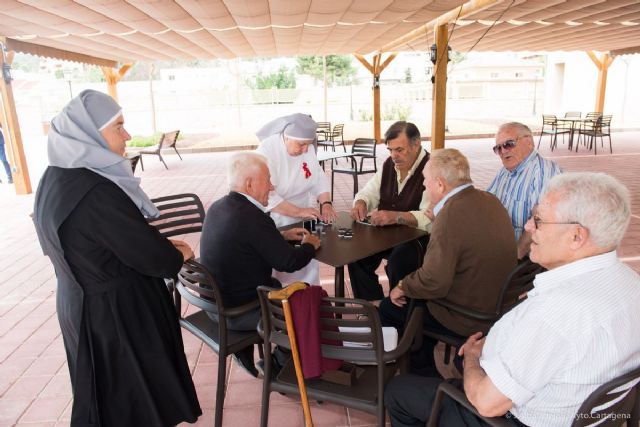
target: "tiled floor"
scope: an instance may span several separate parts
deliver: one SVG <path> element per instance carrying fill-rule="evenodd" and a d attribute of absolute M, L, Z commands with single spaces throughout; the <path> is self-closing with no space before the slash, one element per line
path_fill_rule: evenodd
<path fill-rule="evenodd" d="M 32 210 L 33 196 L 14 196 L 12 186 L 0 185 L 0 210 L 2 214 L 0 256 L 0 426 L 63 426 L 69 424 L 71 395 L 64 350 L 55 312 L 55 278 L 51 265 L 41 253 L 29 216 Z M 640 270 L 640 132 L 614 134 L 615 154 L 570 153 L 562 146 L 552 153 L 543 147 L 542 153 L 555 160 L 567 171 L 602 171 L 612 174 L 626 184 L 632 192 L 632 221 L 619 252 L 621 257 L 635 269 Z M 196 192 L 207 206 L 226 192 L 225 160 L 230 153 L 186 154 L 182 162 L 175 156 L 167 156 L 168 171 L 155 159 L 149 156 L 145 161 L 146 171 L 136 172 L 143 180 L 143 188 L 153 197 L 184 192 Z M 223 424 L 230 426 L 248 426 L 259 425 L 261 381 L 249 377 L 231 363 Z M 197 425 L 213 425 L 213 417 L 217 356 L 190 334 L 184 332 L 185 349 L 204 413 Z M 447 145 L 459 149 L 469 157 L 472 167 L 472 176 L 477 186 L 484 189 L 501 164 L 491 151 L 492 140 L 454 140 Z M 317 426 L 361 426 L 375 424 L 374 416 L 327 403 L 311 408 Z M 302 413 L 297 399 L 273 394 L 270 412 L 271 425 L 288 426 L 303 426 Z M 339 210 L 347 210 L 352 200 L 352 182 L 348 176 L 336 176 L 335 206 Z M 332 288 L 333 270 L 325 266 L 321 268 L 322 282 L 328 289 Z M 187 239 L 197 252 L 199 243 L 195 237 Z M 379 151 L 381 160 L 387 156 L 382 145 Z M 367 181 L 365 175 L 359 182 Z"/>

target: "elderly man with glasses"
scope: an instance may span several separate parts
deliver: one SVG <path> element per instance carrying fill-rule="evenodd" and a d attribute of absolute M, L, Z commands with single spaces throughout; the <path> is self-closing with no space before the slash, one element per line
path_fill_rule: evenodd
<path fill-rule="evenodd" d="M 483 417 L 503 417 L 514 426 L 562 427 L 571 425 L 582 402 L 601 385 L 640 366 L 640 309 L 640 276 L 619 259 L 616 251 L 630 222 L 631 206 L 629 191 L 618 181 L 605 173 L 563 173 L 551 179 L 532 218 L 525 225 L 532 238 L 530 259 L 549 270 L 536 276 L 533 287 L 524 301 L 502 317 L 491 329 L 485 339 L 480 331 L 469 338 L 458 353 L 464 356 L 464 381 L 448 380 L 464 390 L 468 399 Z M 435 392 L 442 380 L 405 375 L 397 377 L 386 387 L 385 400 L 393 426 L 423 426 L 429 417 Z M 484 426 L 488 425 L 460 406 L 445 397 L 439 421 L 440 426 Z"/>
<path fill-rule="evenodd" d="M 531 241 L 531 235 L 524 228 L 525 222 L 530 218 L 533 206 L 537 204 L 545 183 L 554 176 L 562 172 L 559 166 L 551 160 L 545 159 L 535 150 L 531 131 L 526 125 L 516 122 L 510 122 L 500 126 L 496 136 L 496 144 L 493 148 L 494 153 L 500 156 L 503 166 L 486 190 L 499 198 L 509 213 L 515 233 L 515 237 L 518 244 L 518 258 L 521 259 L 527 255 Z"/>

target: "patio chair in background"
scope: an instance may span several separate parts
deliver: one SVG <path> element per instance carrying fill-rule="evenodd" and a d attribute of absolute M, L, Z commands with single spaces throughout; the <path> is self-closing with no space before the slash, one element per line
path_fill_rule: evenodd
<path fill-rule="evenodd" d="M 177 140 L 180 132 L 179 130 L 165 133 L 164 132 L 161 136 L 157 146 L 149 147 L 145 149 L 139 151 L 140 155 L 145 154 L 157 155 L 164 165 L 167 170 L 168 168 L 163 158 L 161 150 L 164 148 L 173 148 L 178 155 L 181 161 L 182 160 L 181 156 L 176 147 Z M 141 161 L 141 167 L 144 172 L 144 167 Z"/>
<path fill-rule="evenodd" d="M 403 336 L 394 350 L 385 352 L 380 321 L 376 307 L 367 301 L 342 298 L 323 297 L 324 304 L 320 306 L 321 316 L 321 324 L 329 326 L 333 329 L 343 326 L 368 328 L 354 332 L 321 330 L 321 339 L 337 340 L 340 345 L 322 344 L 321 349 L 323 357 L 349 361 L 356 364 L 361 373 L 350 386 L 327 381 L 321 378 L 304 380 L 308 398 L 327 401 L 375 414 L 378 426 L 385 426 L 385 410 L 383 400 L 384 387 L 397 371 L 406 372 L 408 359 L 408 351 L 422 322 L 422 308 L 416 309 L 411 315 Z M 289 349 L 291 348 L 288 334 L 292 333 L 287 326 L 281 301 L 269 299 L 268 294 L 276 289 L 259 286 L 258 292 L 262 313 L 262 320 L 258 328 L 264 339 L 265 348 L 262 353 L 267 354 L 273 344 Z M 262 401 L 261 427 L 267 427 L 271 391 L 290 394 L 300 393 L 292 360 L 288 362 L 277 375 L 272 375 L 273 368 L 271 358 L 266 357 Z M 346 342 L 362 344 L 357 346 L 342 346 Z"/>
<path fill-rule="evenodd" d="M 371 138 L 357 138 L 353 143 L 351 151 L 353 155 L 350 159 L 351 163 L 349 168 L 332 168 L 331 189 L 331 193 L 333 196 L 334 180 L 334 174 L 349 174 L 353 176 L 354 182 L 354 198 L 358 190 L 358 176 L 362 174 L 375 173 L 377 172 L 376 156 L 376 140 Z M 372 162 L 372 168 L 368 169 L 364 169 L 364 161 L 369 158 Z"/>
<path fill-rule="evenodd" d="M 563 144 L 564 142 L 564 135 L 570 133 L 571 129 L 569 125 L 557 119 L 556 115 L 543 115 L 543 123 L 538 144 L 537 149 L 539 149 L 542 138 L 544 134 L 550 135 L 550 147 L 552 151 L 557 147 L 557 137 L 559 134 L 563 135 Z"/>
<path fill-rule="evenodd" d="M 226 384 L 227 356 L 262 342 L 262 338 L 258 335 L 257 331 L 236 331 L 227 329 L 227 319 L 245 314 L 260 307 L 258 301 L 232 308 L 226 308 L 222 301 L 219 287 L 205 267 L 194 261 L 187 261 L 178 275 L 176 298 L 176 308 L 178 312 L 180 325 L 200 339 L 218 355 L 215 410 L 215 427 L 222 427 L 222 421 Z M 181 304 L 182 297 L 191 305 L 199 309 L 192 314 L 183 315 Z M 211 319 L 207 313 L 218 314 L 218 323 Z M 260 357 L 263 358 L 262 346 L 258 345 Z"/>
<path fill-rule="evenodd" d="M 578 119 L 581 118 L 581 112 L 579 111 L 569 111 L 571 112 L 566 112 L 564 118 L 574 119 Z"/>
<path fill-rule="evenodd" d="M 594 149 L 594 154 L 597 155 L 597 143 L 596 138 L 600 136 L 601 142 L 601 147 L 603 147 L 605 135 L 609 139 L 610 151 L 612 155 L 612 145 L 610 128 L 610 124 L 612 119 L 612 115 L 602 115 L 593 120 L 585 120 L 578 131 L 578 144 L 576 144 L 576 151 L 577 153 L 580 140 L 584 135 L 584 143 L 588 148 L 589 150 Z"/>
<path fill-rule="evenodd" d="M 639 367 L 604 384 L 591 393 L 580 407 L 570 427 L 603 426 L 621 426 L 625 421 L 627 426 L 638 427 L 640 407 L 640 392 L 638 384 L 640 380 L 640 367 Z M 459 404 L 473 413 L 488 425 L 495 427 L 507 427 L 515 425 L 502 417 L 482 417 L 468 400 L 464 392 L 450 383 L 444 382 L 439 385 L 432 408 L 427 427 L 438 427 L 440 411 L 443 399 L 445 395 L 454 400 Z"/>
<path fill-rule="evenodd" d="M 326 150 L 326 145 L 322 144 L 326 142 L 330 139 L 331 127 L 330 122 L 317 122 L 318 128 L 317 126 L 316 132 L 318 145 L 323 145 Z"/>

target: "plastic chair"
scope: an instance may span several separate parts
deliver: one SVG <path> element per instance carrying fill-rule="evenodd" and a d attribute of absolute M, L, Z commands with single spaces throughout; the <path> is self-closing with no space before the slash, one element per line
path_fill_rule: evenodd
<path fill-rule="evenodd" d="M 543 136 L 546 134 L 551 136 L 550 143 L 550 147 L 552 151 L 557 147 L 557 137 L 559 134 L 563 135 L 563 144 L 564 142 L 564 134 L 567 134 L 571 132 L 570 128 L 566 127 L 566 124 L 560 120 L 559 121 L 555 115 L 543 115 L 543 123 L 537 148 L 538 150 Z"/>
<path fill-rule="evenodd" d="M 507 312 L 520 303 L 524 299 L 519 299 L 521 295 L 531 289 L 533 281 L 536 275 L 544 270 L 541 266 L 526 259 L 518 264 L 505 280 L 502 285 L 498 298 L 495 303 L 494 310 L 490 312 L 481 312 L 458 305 L 443 299 L 429 300 L 429 303 L 437 304 L 447 308 L 449 311 L 454 312 L 479 321 L 489 321 L 494 323 L 498 320 Z M 435 333 L 426 329 L 422 333 L 437 340 L 445 343 L 444 364 L 449 363 L 452 348 L 460 348 L 466 340 L 465 338 L 457 338 L 452 336 Z"/>
<path fill-rule="evenodd" d="M 591 121 L 584 121 L 579 130 L 578 143 L 583 135 L 584 136 L 585 145 L 588 145 L 589 150 L 594 149 L 594 154 L 597 155 L 597 145 L 596 138 L 600 136 L 601 142 L 601 146 L 603 147 L 605 135 L 609 139 L 610 151 L 612 155 L 612 147 L 610 126 L 612 118 L 612 115 L 602 115 Z M 576 152 L 578 149 L 578 144 L 576 144 Z M 588 142 L 586 141 L 588 136 Z"/>
<path fill-rule="evenodd" d="M 139 151 L 140 154 L 148 154 L 157 155 L 164 165 L 166 169 L 169 169 L 163 158 L 161 150 L 164 148 L 173 148 L 178 155 L 181 161 L 182 160 L 181 156 L 176 147 L 178 136 L 180 132 L 179 130 L 165 133 L 164 132 L 161 136 L 157 146 Z M 143 163 L 141 160 L 141 165 L 143 172 L 144 170 Z"/>
<path fill-rule="evenodd" d="M 324 357 L 350 361 L 356 364 L 367 363 L 357 368 L 362 370 L 361 375 L 349 386 L 327 381 L 320 378 L 305 380 L 305 388 L 310 399 L 333 402 L 345 406 L 376 414 L 379 426 L 385 426 L 385 410 L 383 400 L 384 387 L 393 377 L 398 370 L 406 372 L 408 351 L 421 323 L 422 315 L 422 308 L 417 308 L 410 317 L 405 333 L 395 349 L 391 351 L 385 352 L 380 321 L 376 308 L 369 301 L 329 297 L 322 300 L 329 305 L 322 305 L 319 309 L 329 317 L 321 317 L 321 324 L 336 327 L 344 326 L 369 328 L 367 332 L 347 332 L 321 331 L 322 338 L 344 342 L 371 343 L 371 346 L 345 347 L 347 346 L 322 344 L 321 350 Z M 264 337 L 265 355 L 273 344 L 290 349 L 289 330 L 285 321 L 283 308 L 280 300 L 270 300 L 268 294 L 275 289 L 259 286 L 258 291 L 262 312 L 262 321 L 258 328 L 260 333 Z M 291 394 L 300 392 L 292 360 L 288 362 L 276 377 L 271 375 L 273 368 L 271 358 L 265 358 L 265 365 L 262 402 L 261 427 L 267 427 L 270 395 L 274 391 Z"/>
<path fill-rule="evenodd" d="M 358 190 L 358 175 L 378 172 L 377 171 L 376 156 L 376 140 L 371 138 L 358 138 L 353 142 L 351 153 L 354 155 L 350 158 L 351 162 L 351 166 L 348 168 L 332 168 L 331 189 L 331 194 L 333 194 L 334 182 L 334 174 L 349 174 L 353 176 L 354 184 L 354 198 Z M 364 169 L 364 161 L 367 159 L 371 159 L 373 168 L 368 169 Z"/>
<path fill-rule="evenodd" d="M 639 367 L 604 384 L 591 393 L 582 404 L 574 417 L 571 427 L 602 426 L 619 426 L 626 422 L 628 426 L 638 427 L 640 407 L 640 392 L 638 384 L 640 380 L 640 367 Z M 491 426 L 500 427 L 514 426 L 503 417 L 482 417 L 468 400 L 464 392 L 451 384 L 443 381 L 438 388 L 427 427 L 437 427 L 442 401 L 445 395 L 451 398 Z"/>
<path fill-rule="evenodd" d="M 263 342 L 257 331 L 238 331 L 228 330 L 226 322 L 228 318 L 241 316 L 258 308 L 260 304 L 257 300 L 251 303 L 232 308 L 226 308 L 222 301 L 219 287 L 205 267 L 194 261 L 187 261 L 179 273 L 176 285 L 176 306 L 179 316 L 180 325 L 200 339 L 219 355 L 216 389 L 215 418 L 215 427 L 222 427 L 222 422 L 226 383 L 227 356 L 254 345 Z M 192 314 L 183 316 L 181 305 L 181 297 L 200 310 Z M 207 313 L 215 313 L 218 317 L 218 323 L 211 319 Z M 262 346 L 258 346 L 261 358 L 263 357 Z"/>
<path fill-rule="evenodd" d="M 322 145 L 326 148 L 327 146 L 332 144 L 326 144 L 330 139 L 331 130 L 331 126 L 330 122 L 317 122 L 318 128 L 317 126 L 316 132 L 318 145 Z"/>

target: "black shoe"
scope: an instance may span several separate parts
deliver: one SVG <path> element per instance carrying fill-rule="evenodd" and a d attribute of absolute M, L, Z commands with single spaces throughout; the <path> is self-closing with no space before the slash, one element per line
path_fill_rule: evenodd
<path fill-rule="evenodd" d="M 271 378 L 274 380 L 282 369 L 282 367 L 274 355 L 270 355 L 272 363 L 271 364 Z M 261 359 L 257 362 L 256 367 L 264 379 L 265 376 L 265 363 L 264 359 Z"/>
<path fill-rule="evenodd" d="M 251 346 L 238 352 L 233 354 L 232 357 L 237 364 L 250 375 L 258 379 L 259 373 L 254 364 L 253 357 L 253 346 Z"/>

